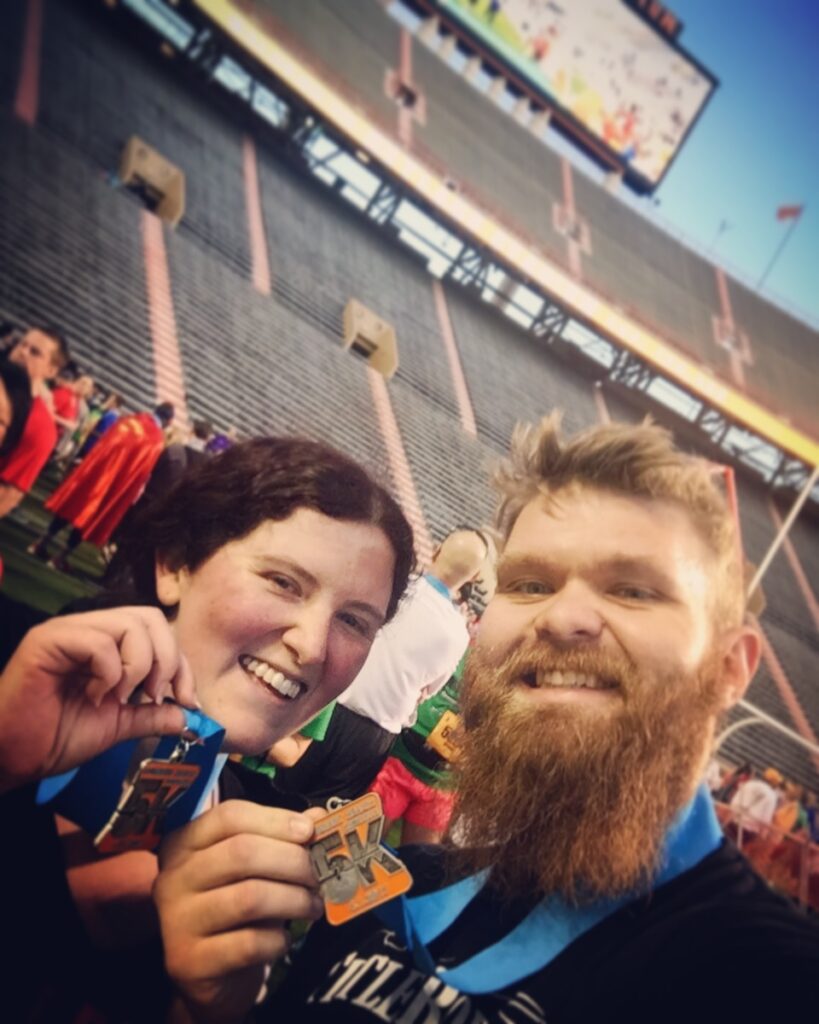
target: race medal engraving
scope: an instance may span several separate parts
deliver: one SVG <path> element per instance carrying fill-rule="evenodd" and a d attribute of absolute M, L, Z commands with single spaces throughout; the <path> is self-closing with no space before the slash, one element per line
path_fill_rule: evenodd
<path fill-rule="evenodd" d="M 134 850 L 155 850 L 161 841 L 161 822 L 172 804 L 187 791 L 199 775 L 201 767 L 178 760 L 165 760 L 147 759 L 142 761 L 136 774 L 124 791 L 116 808 L 110 819 L 95 838 L 94 844 L 101 853 L 111 854 Z"/>
<path fill-rule="evenodd" d="M 318 821 L 315 826 L 315 837 L 310 847 L 311 860 L 318 876 L 327 919 L 330 924 L 338 925 L 408 891 L 412 884 L 412 876 L 399 858 L 380 843 L 384 822 L 380 798 L 376 793 L 369 793 L 344 805 Z"/>
<path fill-rule="evenodd" d="M 460 748 L 457 741 L 461 723 L 460 716 L 449 710 L 445 710 L 435 727 L 430 733 L 426 741 L 427 745 L 447 761 L 454 763 L 459 756 Z"/>

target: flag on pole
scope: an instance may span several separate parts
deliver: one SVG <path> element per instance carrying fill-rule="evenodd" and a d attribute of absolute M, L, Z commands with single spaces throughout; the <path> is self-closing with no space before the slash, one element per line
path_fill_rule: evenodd
<path fill-rule="evenodd" d="M 784 205 L 779 207 L 776 212 L 776 219 L 781 221 L 798 218 L 801 214 L 803 210 L 803 204 L 797 204 L 795 205 Z"/>

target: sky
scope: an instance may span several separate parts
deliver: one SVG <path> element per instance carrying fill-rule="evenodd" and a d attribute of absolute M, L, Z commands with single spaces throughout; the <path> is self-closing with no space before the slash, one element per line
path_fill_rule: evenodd
<path fill-rule="evenodd" d="M 721 81 L 655 195 L 654 216 L 710 252 L 710 257 L 756 287 L 791 222 L 775 219 L 778 206 L 802 203 L 806 206 L 761 293 L 819 326 L 819 3 L 814 0 L 667 0 L 666 5 L 684 24 L 679 42 Z M 718 235 L 723 220 L 730 226 Z"/>

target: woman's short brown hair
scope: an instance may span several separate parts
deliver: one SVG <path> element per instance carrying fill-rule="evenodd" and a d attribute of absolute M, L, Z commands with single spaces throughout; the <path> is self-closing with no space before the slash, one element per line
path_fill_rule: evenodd
<path fill-rule="evenodd" d="M 327 444 L 299 438 L 259 438 L 242 442 L 196 465 L 166 494 L 158 497 L 135 515 L 131 527 L 120 544 L 119 558 L 128 568 L 138 598 L 159 605 L 155 585 L 155 565 L 158 560 L 172 569 L 195 570 L 226 543 L 242 538 L 267 520 L 284 520 L 300 508 L 308 508 L 338 520 L 372 524 L 384 531 L 396 558 L 387 618 L 393 616 L 414 564 L 413 531 L 396 500 L 356 462 Z"/>

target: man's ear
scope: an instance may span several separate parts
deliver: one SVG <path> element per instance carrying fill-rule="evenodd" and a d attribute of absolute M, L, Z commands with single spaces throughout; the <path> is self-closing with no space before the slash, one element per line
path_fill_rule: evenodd
<path fill-rule="evenodd" d="M 169 607 L 177 605 L 181 599 L 184 579 L 188 575 L 185 569 L 174 570 L 157 560 L 155 567 L 155 580 L 157 597 L 162 604 Z"/>
<path fill-rule="evenodd" d="M 724 710 L 734 706 L 744 695 L 758 667 L 762 650 L 762 639 L 758 628 L 754 624 L 747 623 L 730 631 L 724 636 L 721 664 L 721 675 Z"/>

